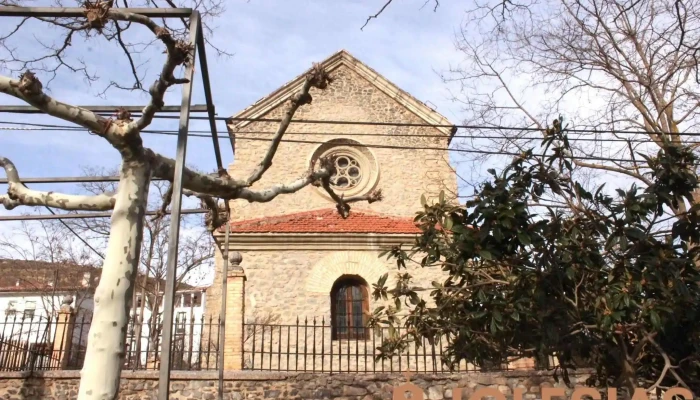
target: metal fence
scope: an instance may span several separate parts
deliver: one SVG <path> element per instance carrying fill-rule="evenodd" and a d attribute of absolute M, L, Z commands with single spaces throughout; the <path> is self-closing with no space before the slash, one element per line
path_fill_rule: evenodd
<path fill-rule="evenodd" d="M 377 349 L 389 334 L 388 328 L 374 329 L 342 327 L 342 332 L 326 323 L 325 319 L 299 322 L 298 318 L 295 324 L 263 324 L 253 323 L 245 324 L 243 353 L 244 369 L 256 370 L 337 373 L 357 372 L 362 373 L 389 372 L 401 372 L 409 369 L 414 372 L 448 373 L 453 372 L 442 362 L 442 355 L 447 343 L 441 339 L 430 345 L 426 339 L 419 347 L 412 343 L 403 351 L 388 359 L 378 360 L 374 357 L 379 354 Z M 508 363 L 491 365 L 487 368 L 463 362 L 455 366 L 455 372 L 475 372 L 479 371 L 544 369 L 555 365 L 555 357 L 550 357 L 542 363 L 537 363 L 531 358 L 513 357 Z M 400 328 L 397 333 L 402 334 Z"/>
<path fill-rule="evenodd" d="M 18 315 L 6 317 L 4 321 L 0 320 L 0 371 L 19 371 L 63 369 L 81 369 L 86 353 L 89 328 L 92 321 L 90 316 L 85 315 L 69 320 L 64 318 Z M 219 318 L 202 317 L 198 319 L 176 319 L 173 328 L 173 338 L 171 350 L 172 370 L 205 370 L 216 369 L 218 358 Z M 129 321 L 126 340 L 126 350 L 123 367 L 126 370 L 159 370 L 162 348 L 162 319 L 141 321 L 138 317 Z"/>

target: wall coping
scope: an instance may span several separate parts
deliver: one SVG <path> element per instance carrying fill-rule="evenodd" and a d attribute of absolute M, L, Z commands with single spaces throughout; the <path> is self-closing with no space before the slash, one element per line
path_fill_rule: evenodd
<path fill-rule="evenodd" d="M 239 233 L 229 235 L 229 250 L 234 251 L 272 251 L 289 250 L 306 251 L 310 250 L 321 251 L 355 250 L 364 251 L 381 251 L 397 246 L 409 248 L 415 241 L 417 234 L 389 234 L 367 233 L 290 233 L 286 234 L 280 233 Z M 224 252 L 224 241 L 225 235 L 221 233 L 215 233 L 214 238 L 220 250 Z"/>
<path fill-rule="evenodd" d="M 281 381 L 293 378 L 300 380 L 310 379 L 316 376 L 331 375 L 327 373 L 260 371 L 225 371 L 223 380 L 230 381 Z M 416 380 L 421 379 L 425 380 L 444 379 L 459 380 L 468 376 L 479 377 L 495 376 L 505 378 L 516 378 L 542 376 L 550 376 L 553 372 L 545 370 L 533 371 L 519 370 L 521 371 L 471 372 L 450 374 L 446 373 L 433 374 L 429 373 L 414 373 L 411 379 Z M 80 371 L 75 370 L 67 371 L 40 371 L 28 372 L 0 371 L 0 379 L 80 379 Z M 218 380 L 218 371 L 212 370 L 210 371 L 172 371 L 171 376 L 171 381 L 190 380 Z M 371 376 L 378 380 L 405 379 L 402 373 L 347 373 L 335 374 L 331 376 L 356 377 L 367 377 Z M 158 380 L 159 371 L 124 371 L 120 377 L 125 380 Z M 575 376 L 593 373 L 593 369 L 586 368 L 570 372 L 570 375 Z"/>

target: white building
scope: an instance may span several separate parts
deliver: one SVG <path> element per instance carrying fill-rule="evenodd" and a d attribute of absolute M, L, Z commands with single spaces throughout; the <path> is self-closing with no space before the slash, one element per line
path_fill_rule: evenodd
<path fill-rule="evenodd" d="M 72 329 L 71 361 L 69 367 L 79 369 L 84 354 L 94 305 L 93 296 L 101 275 L 101 269 L 77 265 L 19 260 L 0 260 L 0 370 L 17 368 L 31 361 L 40 363 L 49 357 L 57 338 L 63 338 L 62 331 Z M 162 331 L 163 291 L 165 281 L 139 276 L 136 283 L 135 299 L 131 312 L 132 322 L 128 330 L 126 368 L 144 367 L 148 359 L 159 356 Z M 196 287 L 181 283 L 176 293 L 174 313 L 174 348 L 180 352 L 188 365 L 195 363 L 199 358 L 203 329 L 209 322 L 203 320 L 206 301 L 206 288 Z M 74 309 L 74 325 L 57 322 L 58 312 L 64 300 Z M 140 347 L 136 339 L 141 336 Z M 154 307 L 157 311 L 154 320 Z M 145 296 L 147 302 L 140 300 Z"/>

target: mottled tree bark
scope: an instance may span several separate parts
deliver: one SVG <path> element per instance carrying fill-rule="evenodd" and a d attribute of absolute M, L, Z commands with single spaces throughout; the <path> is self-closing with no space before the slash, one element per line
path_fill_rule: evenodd
<path fill-rule="evenodd" d="M 88 337 L 88 345 L 83 368 L 81 372 L 81 381 L 78 399 L 112 399 L 116 397 L 124 354 L 129 312 L 140 256 L 143 222 L 146 207 L 150 175 L 149 164 L 143 160 L 131 160 L 123 162 L 116 200 L 111 220 L 110 237 L 100 281 L 94 297 L 94 314 Z"/>

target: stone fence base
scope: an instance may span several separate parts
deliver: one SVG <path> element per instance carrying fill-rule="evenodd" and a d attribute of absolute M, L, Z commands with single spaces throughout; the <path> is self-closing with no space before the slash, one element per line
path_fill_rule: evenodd
<path fill-rule="evenodd" d="M 393 387 L 406 383 L 406 378 L 400 374 L 344 374 L 332 375 L 324 374 L 233 371 L 225 373 L 224 391 L 224 400 L 257 399 L 331 399 L 356 400 L 392 399 Z M 514 388 L 522 388 L 524 393 L 523 399 L 541 399 L 541 387 L 567 387 L 561 382 L 555 384 L 550 371 L 514 371 L 508 372 L 449 374 L 438 374 L 432 375 L 416 374 L 411 377 L 411 382 L 423 389 L 424 399 L 452 399 L 455 387 L 462 388 L 462 398 L 466 399 L 478 389 L 485 387 L 495 388 L 512 400 Z M 77 399 L 79 371 L 46 371 L 32 373 L 0 372 L 0 400 L 50 400 Z M 193 399 L 216 400 L 218 384 L 216 371 L 201 372 L 172 372 L 170 400 Z M 126 372 L 122 374 L 121 389 L 118 400 L 156 400 L 158 381 L 157 371 L 142 372 Z M 583 387 L 589 375 L 583 371 L 571 376 L 572 386 Z M 565 400 L 569 400 L 573 389 L 567 388 Z"/>

